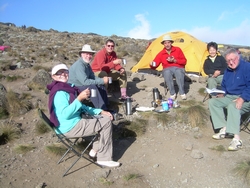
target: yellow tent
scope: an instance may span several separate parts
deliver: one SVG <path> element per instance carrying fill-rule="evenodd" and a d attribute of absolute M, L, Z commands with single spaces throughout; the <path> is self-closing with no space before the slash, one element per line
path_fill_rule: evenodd
<path fill-rule="evenodd" d="M 145 53 L 138 63 L 134 66 L 131 68 L 132 72 L 136 72 L 140 70 L 141 69 L 149 69 L 150 67 L 149 65 L 158 53 L 163 49 L 163 45 L 161 43 L 162 39 L 164 35 L 169 34 L 172 38 L 174 41 L 173 45 L 181 48 L 187 60 L 187 63 L 185 67 L 186 72 L 195 73 L 205 75 L 203 71 L 203 65 L 204 61 L 208 55 L 207 48 L 206 50 L 207 44 L 203 42 L 188 34 L 183 32 L 178 31 L 176 32 L 170 32 L 163 35 L 154 40 L 147 49 Z M 157 68 L 158 72 L 162 70 L 162 66 L 161 65 Z"/>

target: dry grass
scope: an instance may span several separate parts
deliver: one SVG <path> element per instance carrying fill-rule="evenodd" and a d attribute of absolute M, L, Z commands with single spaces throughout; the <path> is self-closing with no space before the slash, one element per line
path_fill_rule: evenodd
<path fill-rule="evenodd" d="M 68 149 L 63 146 L 59 144 L 53 144 L 51 145 L 46 146 L 46 150 L 50 153 L 54 155 L 59 156 L 63 155 L 67 150 Z"/>
<path fill-rule="evenodd" d="M 209 149 L 221 152 L 227 151 L 227 149 L 222 145 L 216 145 L 218 146 L 214 146 L 210 148 Z"/>
<path fill-rule="evenodd" d="M 15 76 L 17 75 L 9 75 L 5 77 L 7 78 L 5 79 L 9 82 L 11 82 L 15 81 L 19 79 L 23 79 L 23 77 L 19 75 Z"/>
<path fill-rule="evenodd" d="M 199 127 L 203 126 L 208 118 L 208 114 L 207 110 L 201 105 L 199 104 L 195 104 L 193 105 L 188 107 L 177 109 L 178 110 L 177 114 L 177 118 L 180 120 L 181 120 L 187 124 L 190 124 L 192 128 L 193 127 Z"/>
<path fill-rule="evenodd" d="M 249 185 L 250 185 L 250 161 L 243 161 L 236 164 L 238 165 L 233 169 L 233 171 L 235 174 L 236 175 L 242 178 L 243 178 L 244 181 Z"/>
<path fill-rule="evenodd" d="M 164 125 L 166 125 L 167 122 L 169 122 L 170 116 L 168 114 L 164 113 L 154 113 L 153 116 L 156 120 Z"/>
<path fill-rule="evenodd" d="M 44 69 L 45 71 L 50 72 L 51 70 L 51 68 L 39 65 L 35 65 L 34 67 L 33 65 L 33 69 L 36 71 L 41 70 L 39 69 Z"/>
<path fill-rule="evenodd" d="M 126 128 L 132 132 L 134 132 L 136 136 L 140 136 L 144 134 L 146 131 L 146 126 L 148 125 L 148 121 L 144 119 L 136 118 L 133 122 L 129 122 L 131 123 L 125 126 L 125 128 Z"/>
<path fill-rule="evenodd" d="M 127 181 L 139 178 L 141 177 L 141 175 L 134 173 L 130 173 L 128 174 L 123 176 L 123 179 Z"/>
<path fill-rule="evenodd" d="M 21 130 L 17 127 L 14 125 L 10 123 L 2 123 L 0 126 L 0 145 L 5 144 L 19 138 L 21 133 Z"/>
<path fill-rule="evenodd" d="M 20 111 L 24 110 L 24 109 L 28 111 L 29 110 L 32 108 L 31 102 L 28 100 L 32 97 L 30 96 L 32 95 L 24 93 L 20 95 L 16 93 L 15 93 L 11 90 L 6 93 L 7 104 L 6 102 L 5 106 L 6 104 L 6 109 L 9 114 L 13 116 L 16 116 L 20 114 Z"/>
<path fill-rule="evenodd" d="M 35 130 L 38 135 L 42 135 L 43 134 L 51 131 L 51 129 L 43 122 L 42 121 L 38 121 L 35 127 Z"/>
<path fill-rule="evenodd" d="M 111 181 L 106 178 L 102 177 L 103 178 L 99 178 L 99 182 L 103 185 L 108 186 L 112 185 L 114 182 L 115 181 Z"/>
<path fill-rule="evenodd" d="M 28 152 L 34 149 L 35 149 L 35 147 L 29 144 L 25 144 L 27 145 L 19 145 L 14 148 L 14 150 L 18 153 L 22 154 L 26 154 Z"/>
<path fill-rule="evenodd" d="M 205 90 L 207 89 L 203 88 L 200 88 L 198 91 L 198 92 L 201 96 L 205 96 L 206 95 Z"/>

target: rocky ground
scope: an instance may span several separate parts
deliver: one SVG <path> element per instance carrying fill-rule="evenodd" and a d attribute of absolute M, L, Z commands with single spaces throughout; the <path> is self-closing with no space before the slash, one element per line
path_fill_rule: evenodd
<path fill-rule="evenodd" d="M 59 156 L 52 155 L 46 150 L 46 146 L 56 142 L 56 138 L 51 133 L 47 133 L 42 135 L 37 135 L 35 131 L 35 126 L 39 120 L 36 107 L 24 114 L 9 118 L 21 126 L 22 133 L 20 138 L 9 143 L 0 146 L 0 187 L 49 187 L 149 187 L 232 187 L 250 187 L 244 181 L 242 177 L 235 176 L 233 170 L 236 166 L 238 162 L 249 161 L 250 141 L 249 133 L 241 132 L 244 147 L 240 150 L 235 152 L 212 150 L 218 146 L 222 146 L 226 149 L 231 139 L 226 139 L 219 141 L 211 139 L 213 131 L 211 123 L 208 118 L 202 126 L 193 128 L 189 124 L 176 120 L 177 113 L 177 109 L 172 109 L 165 115 L 170 118 L 165 122 L 156 121 L 150 114 L 155 114 L 155 112 L 148 112 L 146 116 L 149 116 L 145 134 L 136 137 L 114 138 L 114 159 L 119 161 L 123 164 L 118 168 L 111 169 L 107 168 L 100 168 L 83 159 L 76 164 L 67 176 L 62 177 L 63 172 L 69 167 L 74 159 L 74 157 L 69 158 L 59 165 L 57 163 Z M 1 80 L 1 84 L 5 86 L 7 90 L 12 90 L 18 93 L 28 93 L 32 95 L 32 103 L 46 110 L 48 97 L 43 90 L 30 90 L 27 86 L 30 81 L 39 73 L 31 67 L 26 68 L 6 69 L 2 69 L 1 74 L 5 76 Z M 137 73 L 129 75 L 128 89 L 128 93 L 137 101 L 132 104 L 138 107 L 142 106 L 150 107 L 152 99 L 152 88 L 157 87 L 164 98 L 168 98 L 168 94 L 164 95 L 163 78 L 154 75 Z M 200 103 L 206 110 L 208 101 L 202 102 L 204 95 L 199 94 L 200 88 L 205 88 L 205 83 L 198 78 L 192 78 L 193 82 L 186 82 L 185 86 L 187 93 L 188 101 L 194 101 Z M 136 118 L 145 117 L 145 113 L 134 111 L 133 115 L 126 115 L 123 110 L 122 105 L 119 105 L 119 113 L 123 115 L 120 121 L 127 120 L 133 121 Z M 17 154 L 14 149 L 18 144 L 31 144 L 36 147 L 32 151 L 25 154 Z M 39 62 L 39 66 L 50 68 L 58 62 L 58 60 Z M 125 68 L 129 72 L 130 68 L 136 63 L 135 58 L 127 56 L 127 64 Z M 22 75 L 23 78 L 12 82 L 7 81 L 6 75 Z M 116 101 L 120 94 L 116 91 L 110 100 Z M 8 58 L 5 53 L 0 53 L 1 62 Z M 136 178 L 132 179 L 126 178 L 132 174 L 137 174 Z M 119 126 L 119 122 L 114 122 L 114 127 Z M 31 62 L 32 67 L 36 64 Z M 180 106 L 184 109 L 184 104 Z M 17 59 L 14 63 L 18 63 Z M 72 63 L 75 61 L 71 59 Z M 64 60 L 67 62 L 71 60 Z"/>

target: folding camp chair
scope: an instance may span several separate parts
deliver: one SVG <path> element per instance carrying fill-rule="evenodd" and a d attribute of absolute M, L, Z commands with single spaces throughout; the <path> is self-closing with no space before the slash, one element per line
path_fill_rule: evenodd
<path fill-rule="evenodd" d="M 244 117 L 244 121 L 242 117 L 242 122 L 240 126 L 241 130 L 242 131 L 243 131 L 250 134 L 250 128 L 249 130 L 248 126 L 250 122 L 250 115 L 248 112 L 248 115 L 245 119 Z"/>
<path fill-rule="evenodd" d="M 67 150 L 59 160 L 57 163 L 59 165 L 64 158 L 70 151 L 74 153 L 77 157 L 77 158 L 72 164 L 65 172 L 63 175 L 63 178 L 67 173 L 76 163 L 80 158 L 84 158 L 94 164 L 100 167 L 103 167 L 92 160 L 83 155 L 98 137 L 98 133 L 94 133 L 93 135 L 83 136 L 85 137 L 68 138 L 62 134 L 57 134 L 55 130 L 56 130 L 56 128 L 46 115 L 44 113 L 41 109 L 38 109 L 38 113 L 40 117 L 47 127 L 49 127 L 55 134 L 60 142 L 64 144 L 66 146 Z M 82 152 L 78 152 L 75 148 L 75 146 L 78 140 L 81 138 L 83 139 L 84 138 L 89 137 L 91 136 L 93 137 L 90 142 L 85 148 Z M 73 140 L 75 141 L 72 141 Z"/>

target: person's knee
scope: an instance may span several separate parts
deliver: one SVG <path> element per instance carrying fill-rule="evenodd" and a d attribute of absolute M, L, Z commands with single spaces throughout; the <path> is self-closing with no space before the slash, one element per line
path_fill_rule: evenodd
<path fill-rule="evenodd" d="M 106 77 L 108 76 L 107 72 L 103 71 L 99 71 L 101 72 L 96 73 L 96 77 L 97 76 L 101 78 Z"/>

